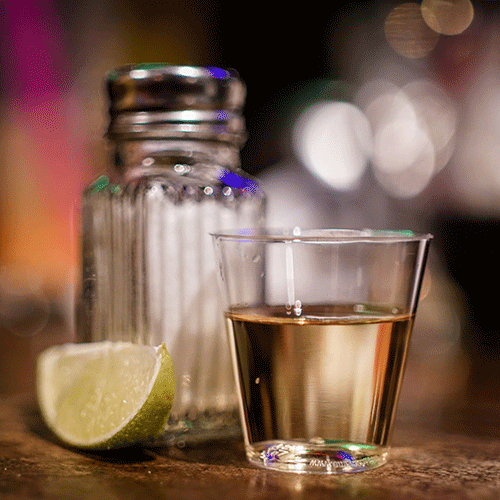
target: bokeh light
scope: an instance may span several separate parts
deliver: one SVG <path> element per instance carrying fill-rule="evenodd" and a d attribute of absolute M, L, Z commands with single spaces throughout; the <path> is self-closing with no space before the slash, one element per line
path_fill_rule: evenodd
<path fill-rule="evenodd" d="M 423 79 L 419 79 L 405 85 L 403 89 L 411 102 L 415 110 L 417 118 L 423 126 L 433 145 L 435 152 L 435 173 L 441 171 L 448 163 L 455 149 L 456 138 L 459 122 L 458 110 L 455 104 L 441 87 L 428 80 Z"/>
<path fill-rule="evenodd" d="M 364 174 L 370 163 L 376 180 L 389 195 L 399 198 L 412 198 L 423 192 L 436 174 L 448 164 L 455 150 L 458 121 L 458 112 L 453 102 L 442 88 L 430 80 L 416 79 L 401 87 L 388 80 L 374 79 L 369 81 L 355 92 L 353 103 L 340 100 L 328 100 L 312 103 L 304 108 L 294 124 L 292 138 L 295 153 L 307 170 L 335 191 L 353 191 L 359 187 Z"/>
<path fill-rule="evenodd" d="M 500 104 L 500 71 L 493 66 L 485 72 L 477 83 L 465 106 L 461 140 L 457 142 L 457 148 L 452 173 L 453 183 L 463 200 L 472 207 L 486 211 L 495 210 L 500 210 L 500 170 L 499 166 L 500 152 L 500 118 L 498 111 Z"/>
<path fill-rule="evenodd" d="M 388 94 L 382 95 L 369 106 L 367 113 L 375 124 L 374 135 L 374 150 L 373 161 L 374 171 L 378 181 L 389 193 L 395 196 L 405 198 L 417 195 L 426 187 L 434 171 L 435 155 L 434 148 L 428 134 L 418 119 L 416 111 L 408 97 L 402 90 L 392 95 Z"/>
<path fill-rule="evenodd" d="M 374 169 L 375 176 L 380 185 L 391 195 L 398 198 L 411 198 L 420 194 L 426 188 L 433 176 L 434 172 L 434 150 L 430 141 L 424 133 L 415 138 L 419 145 L 419 148 L 408 148 L 406 152 L 404 147 L 400 147 L 395 153 L 400 153 L 406 156 L 401 163 L 405 168 L 391 172 L 387 172 L 381 169 Z M 403 143 L 395 133 L 389 137 L 401 146 Z"/>
<path fill-rule="evenodd" d="M 458 35 L 467 29 L 470 25 L 474 17 L 474 9 L 470 0 L 423 0 L 421 6 L 422 16 L 428 26 L 437 33 L 445 35 Z"/>
<path fill-rule="evenodd" d="M 412 59 L 418 59 L 427 56 L 435 47 L 439 39 L 439 34 L 428 26 L 423 18 L 420 4 L 411 2 L 401 4 L 393 8 L 385 19 L 384 28 L 385 37 L 389 45 L 400 55 Z"/>
<path fill-rule="evenodd" d="M 405 93 L 399 89 L 392 93 L 385 93 L 376 98 L 368 107 L 366 111 L 374 129 L 374 149 L 373 162 L 378 171 L 390 174 L 396 174 L 408 169 L 420 155 L 422 141 L 426 140 L 426 136 L 418 120 L 412 104 Z"/>
<path fill-rule="evenodd" d="M 373 134 L 373 150 L 372 163 L 375 175 L 378 181 L 387 192 L 393 196 L 401 198 L 409 198 L 420 194 L 427 186 L 435 174 L 439 172 L 448 162 L 454 149 L 458 117 L 456 109 L 444 91 L 428 80 L 419 79 L 409 83 L 401 88 L 390 82 L 382 80 L 371 81 L 359 90 L 355 100 L 365 112 L 370 123 Z"/>
<path fill-rule="evenodd" d="M 321 180 L 333 188 L 341 191 L 350 190 L 356 187 L 366 169 L 368 160 L 372 151 L 371 131 L 369 123 L 366 117 L 360 109 L 354 105 L 346 102 L 327 102 L 313 104 L 303 112 L 295 124 L 293 135 L 293 142 L 296 153 L 306 167 Z"/>

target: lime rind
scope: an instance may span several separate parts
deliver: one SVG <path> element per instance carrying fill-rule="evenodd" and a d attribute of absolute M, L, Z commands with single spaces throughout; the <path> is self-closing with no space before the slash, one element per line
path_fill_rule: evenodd
<path fill-rule="evenodd" d="M 174 399 L 175 391 L 173 363 L 164 343 L 159 348 L 161 351 L 161 363 L 164 368 L 159 370 L 149 394 L 144 403 L 134 417 L 115 434 L 106 441 L 97 445 L 101 448 L 106 449 L 123 447 L 156 438 L 161 434 L 166 425 Z"/>
<path fill-rule="evenodd" d="M 37 368 L 37 386 L 40 409 L 48 426 L 60 440 L 68 445 L 84 449 L 103 450 L 128 446 L 154 438 L 164 430 L 174 399 L 175 391 L 173 362 L 164 344 L 157 347 L 138 346 L 124 342 L 102 342 L 89 344 L 69 344 L 51 348 L 40 355 Z M 124 406 L 119 399 L 125 394 L 124 389 L 131 394 L 132 403 Z M 140 370 L 140 380 L 134 380 L 135 370 Z M 104 421 L 103 432 L 99 431 L 100 419 Z M 118 415 L 115 424 L 112 419 L 114 411 Z M 128 362 L 137 366 L 125 367 Z"/>

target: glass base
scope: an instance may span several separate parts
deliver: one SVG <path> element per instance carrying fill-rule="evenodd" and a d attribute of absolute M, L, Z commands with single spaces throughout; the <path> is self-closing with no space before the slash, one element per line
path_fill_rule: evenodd
<path fill-rule="evenodd" d="M 180 448 L 187 446 L 191 446 L 211 441 L 240 438 L 242 434 L 238 411 L 207 411 L 201 412 L 194 416 L 171 416 L 164 431 L 151 444 L 154 446 L 176 446 Z"/>
<path fill-rule="evenodd" d="M 388 448 L 384 447 L 333 440 L 312 440 L 307 442 L 295 441 L 270 441 L 252 444 L 246 447 L 247 459 L 253 464 L 264 468 L 288 472 L 324 474 L 351 473 L 369 470 L 382 466 L 388 461 Z"/>

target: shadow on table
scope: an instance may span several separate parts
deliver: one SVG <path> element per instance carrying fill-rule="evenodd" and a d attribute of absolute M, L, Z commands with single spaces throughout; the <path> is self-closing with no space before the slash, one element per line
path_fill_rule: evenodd
<path fill-rule="evenodd" d="M 67 445 L 58 439 L 47 426 L 44 422 L 40 412 L 38 406 L 35 402 L 29 402 L 21 406 L 21 414 L 26 424 L 27 430 L 39 438 L 56 445 L 72 451 L 79 454 L 99 461 L 124 464 L 129 463 L 137 463 L 156 460 L 153 454 L 142 446 L 136 445 L 124 448 L 112 450 L 92 451 L 81 450 Z"/>
<path fill-rule="evenodd" d="M 239 467 L 248 467 L 244 451 L 243 443 L 237 439 L 231 439 L 229 440 L 211 441 L 198 444 L 187 445 L 182 447 L 176 446 L 152 446 L 148 448 L 157 456 L 161 456 L 180 461 L 210 465 L 233 465 Z"/>

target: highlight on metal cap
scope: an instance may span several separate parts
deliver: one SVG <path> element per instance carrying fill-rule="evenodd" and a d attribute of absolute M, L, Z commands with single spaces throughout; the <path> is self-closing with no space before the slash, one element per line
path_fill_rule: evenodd
<path fill-rule="evenodd" d="M 115 69 L 109 72 L 106 79 L 107 89 L 110 102 L 110 114 L 131 111 L 166 110 L 225 110 L 237 112 L 241 112 L 245 101 L 246 93 L 246 87 L 235 70 L 212 67 L 182 66 L 171 65 L 162 63 L 144 63 L 126 65 Z"/>
<path fill-rule="evenodd" d="M 110 121 L 107 135 L 109 139 L 168 138 L 189 138 L 221 141 L 241 147 L 247 139 L 245 122 L 242 112 L 246 96 L 246 87 L 236 71 L 213 67 L 179 66 L 160 63 L 124 65 L 107 73 L 106 84 L 110 105 L 109 109 Z"/>

